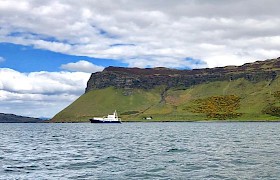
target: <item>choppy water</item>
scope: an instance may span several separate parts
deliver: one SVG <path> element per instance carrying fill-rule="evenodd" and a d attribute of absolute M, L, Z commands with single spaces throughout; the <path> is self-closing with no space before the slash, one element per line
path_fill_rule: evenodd
<path fill-rule="evenodd" d="M 0 124 L 0 179 L 280 179 L 280 123 L 136 123 L 110 124 Z"/>

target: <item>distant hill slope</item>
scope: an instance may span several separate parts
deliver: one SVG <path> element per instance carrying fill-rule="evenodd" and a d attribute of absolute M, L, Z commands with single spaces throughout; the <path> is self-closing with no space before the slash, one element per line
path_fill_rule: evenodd
<path fill-rule="evenodd" d="M 0 113 L 0 123 L 34 123 L 43 122 L 43 120 L 38 118 L 34 118 L 22 116 L 20 116 L 12 114 L 8 114 Z"/>
<path fill-rule="evenodd" d="M 150 68 L 146 69 L 130 68 L 108 67 L 104 71 L 92 74 L 84 94 L 69 106 L 53 117 L 52 122 L 78 122 L 85 121 L 94 116 L 103 116 L 113 112 L 116 108 L 124 121 L 142 121 L 146 117 L 153 117 L 152 121 L 194 121 L 192 120 L 233 119 L 242 121 L 257 120 L 278 120 L 280 116 L 280 58 L 245 64 L 241 66 L 232 66 L 191 70 L 178 70 L 163 68 Z"/>

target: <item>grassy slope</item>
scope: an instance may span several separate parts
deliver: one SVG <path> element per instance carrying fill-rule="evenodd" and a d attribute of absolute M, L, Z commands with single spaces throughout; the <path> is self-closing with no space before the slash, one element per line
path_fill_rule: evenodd
<path fill-rule="evenodd" d="M 262 109 L 270 102 L 274 102 L 274 97 L 270 94 L 280 89 L 280 77 L 272 82 L 268 81 L 253 83 L 243 79 L 239 79 L 234 81 L 221 81 L 202 84 L 186 89 L 170 89 L 166 92 L 164 102 L 161 98 L 161 94 L 164 88 L 160 87 L 152 90 L 133 90 L 132 95 L 127 96 L 123 94 L 124 90 L 120 89 L 108 88 L 100 90 L 95 90 L 83 95 L 65 109 L 56 115 L 53 119 L 54 122 L 64 122 L 87 121 L 90 117 L 97 116 L 103 116 L 113 112 L 116 108 L 120 114 L 127 114 L 125 115 L 121 115 L 122 119 L 132 121 L 139 121 L 146 116 L 152 116 L 154 121 L 169 120 L 185 121 L 188 120 L 206 120 L 206 116 L 203 114 L 192 113 L 191 108 L 195 99 L 204 98 L 217 95 L 229 95 L 233 94 L 241 97 L 241 108 L 237 111 L 243 114 L 243 115 L 237 119 L 241 121 L 248 120 L 277 120 L 277 118 L 272 116 L 266 115 L 261 113 Z"/>
<path fill-rule="evenodd" d="M 120 114 L 121 113 L 138 110 L 140 112 L 144 111 L 148 108 L 153 104 L 155 104 L 160 101 L 160 92 L 161 92 L 160 88 L 155 89 L 150 91 L 140 90 L 134 90 L 131 96 L 124 95 L 123 90 L 119 89 L 111 88 L 107 88 L 105 89 L 101 89 L 92 91 L 83 95 L 75 101 L 69 106 L 56 115 L 52 120 L 58 122 L 63 122 L 88 121 L 88 119 L 94 116 L 103 116 L 113 112 L 116 108 Z"/>
<path fill-rule="evenodd" d="M 177 106 L 177 111 L 173 116 L 177 115 L 182 114 L 182 119 L 186 119 L 189 115 L 191 119 L 199 120 L 204 119 L 206 120 L 206 116 L 201 116 L 201 114 L 191 114 L 190 110 L 192 106 L 192 100 L 201 98 L 205 98 L 210 96 L 225 95 L 236 95 L 241 97 L 241 106 L 238 112 L 244 114 L 237 119 L 241 121 L 246 120 L 276 120 L 277 118 L 263 114 L 261 111 L 271 102 L 272 102 L 276 99 L 270 94 L 276 91 L 280 88 L 279 78 L 273 82 L 264 81 L 257 83 L 252 83 L 242 79 L 230 82 L 226 81 L 209 83 L 196 86 L 187 90 L 176 93 L 173 92 L 169 94 L 180 94 L 189 97 L 189 100 L 179 105 L 179 109 Z"/>

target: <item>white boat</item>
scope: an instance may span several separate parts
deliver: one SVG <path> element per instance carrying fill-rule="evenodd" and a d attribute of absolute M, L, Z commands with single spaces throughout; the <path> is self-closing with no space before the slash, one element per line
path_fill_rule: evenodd
<path fill-rule="evenodd" d="M 91 120 L 90 118 L 91 123 L 121 123 L 121 119 L 119 118 L 118 117 L 116 110 L 115 111 L 111 116 L 110 114 L 104 117 L 93 117 Z"/>

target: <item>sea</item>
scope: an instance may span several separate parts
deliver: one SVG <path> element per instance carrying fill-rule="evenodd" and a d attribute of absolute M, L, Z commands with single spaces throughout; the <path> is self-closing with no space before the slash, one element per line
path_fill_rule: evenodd
<path fill-rule="evenodd" d="M 57 124 L 45 123 L 0 124 L 0 179 L 33 179 L 37 180 L 44 179 L 115 179 L 120 180 L 125 179 L 183 179 L 219 179 L 232 180 L 239 179 L 243 180 L 250 179 L 280 179 L 280 123 L 256 122 L 193 122 L 153 123 L 144 123 L 101 124 L 81 123 L 61 123 Z"/>

